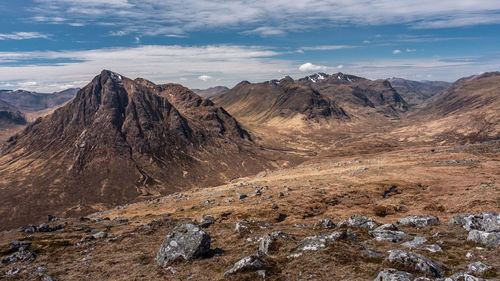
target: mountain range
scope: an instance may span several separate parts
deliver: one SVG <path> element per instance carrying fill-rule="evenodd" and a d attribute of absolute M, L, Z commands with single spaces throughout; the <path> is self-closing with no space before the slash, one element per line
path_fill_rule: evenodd
<path fill-rule="evenodd" d="M 426 92 L 426 99 L 417 99 L 420 104 L 413 110 L 397 89 L 403 87 L 423 90 L 413 85 L 425 86 L 408 81 L 396 87 L 388 80 L 371 80 L 342 73 L 328 74 L 320 73 L 295 80 L 290 77 L 259 83 L 243 82 L 209 100 L 178 84 L 156 84 L 141 77 L 133 80 L 105 69 L 87 85 L 76 93 L 76 97 L 46 116 L 40 117 L 10 138 L 2 150 L 0 158 L 0 216 L 3 229 L 38 221 L 50 214 L 73 216 L 101 210 L 120 204 L 156 197 L 178 191 L 219 184 L 267 169 L 286 167 L 325 156 L 342 155 L 349 151 L 367 151 L 393 150 L 415 143 L 435 144 L 445 140 L 456 143 L 482 141 L 500 137 L 498 113 L 500 73 L 490 73 L 461 79 L 437 94 L 437 86 Z M 11 120 L 20 117 L 14 106 L 4 104 L 1 108 Z M 57 104 L 72 95 L 70 91 L 48 100 L 45 105 Z M 28 102 L 24 109 L 40 109 L 39 105 Z M 35 100 L 31 95 L 23 94 L 27 101 Z M 4 92 L 2 97 L 13 97 Z"/>

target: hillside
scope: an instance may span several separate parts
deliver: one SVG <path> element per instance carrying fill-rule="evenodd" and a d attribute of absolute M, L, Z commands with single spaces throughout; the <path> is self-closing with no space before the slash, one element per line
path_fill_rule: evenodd
<path fill-rule="evenodd" d="M 500 116 L 497 109 L 500 108 L 500 93 L 499 89 L 500 81 L 500 72 L 492 72 L 463 78 L 458 80 L 445 90 L 430 99 L 423 105 L 422 109 L 411 114 L 408 118 L 407 122 L 403 123 L 402 128 L 395 131 L 393 135 L 408 136 L 413 134 L 412 139 L 418 139 L 424 141 L 440 141 L 448 143 L 460 143 L 475 142 L 496 139 L 500 138 Z"/>
<path fill-rule="evenodd" d="M 213 185 L 241 175 L 255 173 L 270 163 L 262 157 L 256 157 L 250 135 L 225 110 L 198 96 L 180 85 L 155 85 L 143 79 L 131 80 L 109 71 L 104 71 L 81 90 L 71 102 L 29 125 L 23 132 L 11 138 L 0 159 L 0 188 L 2 192 L 0 212 L 2 228 L 15 226 L 30 221 L 37 221 L 48 214 L 71 215 L 82 214 L 123 203 L 199 186 Z"/>

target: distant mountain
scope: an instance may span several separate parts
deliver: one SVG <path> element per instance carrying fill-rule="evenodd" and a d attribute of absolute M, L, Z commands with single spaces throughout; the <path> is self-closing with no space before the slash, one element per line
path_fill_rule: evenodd
<path fill-rule="evenodd" d="M 447 82 L 441 81 L 416 81 L 408 80 L 401 78 L 391 78 L 387 80 L 391 83 L 391 84 L 394 89 L 405 99 L 410 106 L 419 106 L 423 104 L 426 100 L 432 97 L 438 93 L 442 91 L 452 84 Z"/>
<path fill-rule="evenodd" d="M 296 80 L 302 85 L 308 86 L 334 101 L 347 111 L 348 115 L 355 118 L 363 118 L 367 117 L 372 119 L 373 114 L 382 115 L 379 117 L 399 118 L 401 114 L 408 110 L 408 106 L 406 102 L 392 86 L 387 80 L 371 80 L 356 76 L 340 73 L 335 73 L 330 75 L 323 73 L 319 73 Z"/>
<path fill-rule="evenodd" d="M 311 87 L 301 84 L 289 77 L 286 77 L 280 80 L 274 80 L 266 82 L 253 84 L 246 81 L 240 83 L 230 90 L 215 97 L 213 100 L 225 108 L 237 118 L 255 123 L 267 123 L 278 122 L 285 127 L 287 120 L 319 122 L 333 120 L 345 120 L 349 118 L 341 107 Z"/>
<path fill-rule="evenodd" d="M 8 90 L 0 90 L 0 99 L 16 107 L 22 111 L 39 111 L 54 107 L 59 106 L 70 100 L 74 98 L 79 89 L 80 88 L 72 88 L 59 92 L 55 92 L 50 94 L 46 93 L 40 93 L 21 90 L 10 91 Z"/>
<path fill-rule="evenodd" d="M 8 126 L 15 125 L 22 125 L 27 123 L 26 119 L 23 113 L 20 111 L 15 107 L 1 100 L 0 101 L 0 129 L 3 129 Z"/>
<path fill-rule="evenodd" d="M 229 90 L 230 89 L 224 86 L 215 86 L 217 87 L 213 87 L 205 89 L 191 89 L 192 91 L 202 97 L 207 98 L 211 98 L 216 96 Z"/>
<path fill-rule="evenodd" d="M 176 84 L 156 85 L 144 79 L 131 80 L 111 71 L 104 71 L 78 92 L 74 99 L 51 114 L 37 120 L 9 141 L 0 158 L 0 188 L 2 192 L 0 199 L 0 221 L 3 227 L 17 225 L 41 219 L 48 214 L 73 215 L 86 213 L 123 203 L 198 186 L 220 184 L 228 179 L 259 171 L 266 166 L 264 160 L 257 158 L 251 150 L 253 146 L 249 133 L 242 129 L 237 121 L 221 107 L 215 105 L 209 100 L 200 97 L 188 89 Z"/>

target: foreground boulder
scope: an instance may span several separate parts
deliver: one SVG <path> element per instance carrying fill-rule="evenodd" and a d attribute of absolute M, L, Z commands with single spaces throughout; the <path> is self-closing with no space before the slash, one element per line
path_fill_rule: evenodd
<path fill-rule="evenodd" d="M 380 272 L 374 280 L 375 281 L 411 281 L 415 279 L 415 277 L 411 274 L 403 271 L 399 271 L 395 269 L 391 268 L 387 268 Z"/>
<path fill-rule="evenodd" d="M 492 247 L 498 246 L 500 243 L 500 232 L 489 232 L 477 230 L 471 230 L 468 235 L 467 240 L 473 241 L 480 244 L 487 246 Z"/>
<path fill-rule="evenodd" d="M 440 223 L 439 219 L 437 217 L 429 216 L 416 216 L 412 215 L 414 216 L 408 216 L 404 218 L 398 220 L 397 222 L 399 225 L 412 226 L 417 227 L 421 227 L 433 225 L 439 225 Z"/>
<path fill-rule="evenodd" d="M 480 230 L 490 232 L 496 232 L 500 231 L 500 215 L 495 213 L 489 212 L 477 214 L 466 214 L 453 217 L 449 222 L 448 225 L 458 225 L 462 227 L 467 230 Z"/>
<path fill-rule="evenodd" d="M 158 264 L 163 267 L 164 266 L 171 261 L 181 257 L 186 260 L 196 258 L 202 256 L 210 251 L 210 236 L 198 227 L 192 224 L 181 224 L 183 225 L 176 226 L 165 238 L 161 246 L 156 259 Z"/>
<path fill-rule="evenodd" d="M 266 255 L 263 252 L 259 251 L 258 252 L 243 258 L 237 262 L 235 264 L 231 269 L 224 273 L 225 276 L 241 272 L 256 271 L 264 267 L 265 263 L 263 259 L 264 259 Z"/>
<path fill-rule="evenodd" d="M 401 250 L 391 250 L 388 259 L 390 263 L 398 266 L 406 268 L 411 271 L 415 271 L 423 273 L 423 274 L 435 277 L 440 277 L 447 268 L 443 265 L 442 265 L 423 255 L 407 251 Z"/>
<path fill-rule="evenodd" d="M 482 273 L 491 269 L 492 269 L 492 266 L 488 266 L 483 263 L 478 261 L 479 262 L 475 262 L 468 265 L 467 267 L 470 272 L 479 273 L 481 274 Z"/>

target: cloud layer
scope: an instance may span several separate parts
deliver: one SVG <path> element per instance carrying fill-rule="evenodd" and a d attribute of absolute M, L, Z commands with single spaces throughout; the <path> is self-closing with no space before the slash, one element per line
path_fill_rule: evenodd
<path fill-rule="evenodd" d="M 360 26 L 392 24 L 405 24 L 414 28 L 439 28 L 468 26 L 482 24 L 500 24 L 500 2 L 488 0 L 443 0 L 439 1 L 429 0 L 414 1 L 408 0 L 278 0 L 271 1 L 255 0 L 236 0 L 232 1 L 216 0 L 171 0 L 167 1 L 153 0 L 34 0 L 38 5 L 29 10 L 37 15 L 32 19 L 40 22 L 59 23 L 74 25 L 95 24 L 113 27 L 115 35 L 137 33 L 144 35 L 178 35 L 193 31 L 214 28 L 236 29 L 248 34 L 259 34 L 265 36 L 282 35 L 287 32 L 327 26 L 356 25 Z"/>

